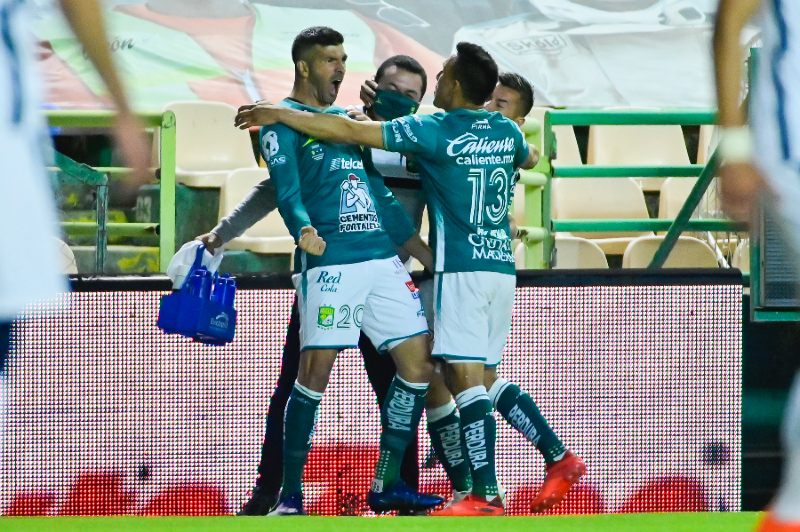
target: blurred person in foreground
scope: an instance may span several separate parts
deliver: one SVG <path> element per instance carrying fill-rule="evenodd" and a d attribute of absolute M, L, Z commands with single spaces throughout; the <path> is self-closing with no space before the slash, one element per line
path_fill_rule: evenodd
<path fill-rule="evenodd" d="M 0 93 L 0 157 L 4 163 L 0 174 L 0 223 L 7 228 L 18 228 L 4 231 L 3 251 L 0 257 L 0 401 L 4 398 L 4 382 L 11 342 L 11 325 L 26 305 L 57 296 L 67 291 L 67 283 L 59 268 L 57 215 L 45 168 L 49 142 L 39 100 L 39 85 L 35 72 L 35 60 L 28 30 L 30 15 L 25 0 L 0 0 L 0 27 L 3 37 L 0 55 L 0 83 L 4 88 Z M 129 108 L 126 96 L 112 61 L 98 0 L 60 0 L 61 7 L 69 23 L 104 82 L 119 112 L 113 136 L 127 164 L 134 169 L 127 181 L 126 187 L 137 187 L 147 180 L 146 168 L 150 153 L 140 124 Z"/>
<path fill-rule="evenodd" d="M 775 211 L 780 221 L 785 239 L 795 256 L 796 262 L 800 260 L 800 211 L 796 208 L 800 201 L 800 93 L 797 89 L 800 78 L 800 2 L 789 0 L 774 0 L 766 3 L 759 0 L 721 0 L 714 35 L 715 67 L 719 113 L 720 139 L 718 151 L 721 161 L 720 186 L 724 209 L 733 217 L 742 221 L 754 221 L 760 201 L 764 207 Z M 759 527 L 762 532 L 800 531 L 800 377 L 796 377 L 786 410 L 782 435 L 786 458 L 781 487 Z M 763 45 L 757 73 L 749 98 L 750 125 L 740 104 L 742 73 L 742 54 L 740 38 L 748 21 L 757 15 L 761 25 Z"/>

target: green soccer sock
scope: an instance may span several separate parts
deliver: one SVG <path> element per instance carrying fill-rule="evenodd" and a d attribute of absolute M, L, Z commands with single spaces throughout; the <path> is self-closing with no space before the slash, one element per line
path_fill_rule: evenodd
<path fill-rule="evenodd" d="M 393 486 L 399 479 L 399 473 L 404 453 L 408 445 L 417 434 L 417 429 L 423 410 L 425 397 L 428 387 L 427 383 L 410 383 L 395 375 L 385 399 L 381 413 L 382 430 L 380 440 L 380 455 L 376 466 L 374 479 L 372 483 L 372 491 L 381 492 L 386 488 Z"/>
<path fill-rule="evenodd" d="M 472 493 L 490 500 L 498 495 L 498 491 L 495 464 L 495 451 L 496 423 L 492 413 L 491 404 L 484 386 L 476 386 L 459 393 L 455 398 L 459 409 L 467 452 L 471 470 L 473 484 Z"/>
<path fill-rule="evenodd" d="M 503 416 L 506 421 L 536 446 L 548 464 L 560 460 L 566 452 L 565 446 L 551 428 L 530 396 L 516 385 L 503 379 L 497 379 L 489 391 L 489 395 L 496 410 Z"/>
<path fill-rule="evenodd" d="M 311 390 L 296 382 L 286 406 L 284 421 L 283 466 L 283 479 L 281 490 L 283 494 L 302 492 L 302 478 L 304 468 L 311 445 L 318 408 L 322 397 L 322 393 Z"/>
<path fill-rule="evenodd" d="M 451 401 L 443 406 L 428 409 L 426 413 L 427 419 L 427 427 L 434 450 L 445 470 L 454 490 L 461 492 L 469 492 L 472 487 L 472 480 L 461 424 L 461 420 L 455 402 Z"/>

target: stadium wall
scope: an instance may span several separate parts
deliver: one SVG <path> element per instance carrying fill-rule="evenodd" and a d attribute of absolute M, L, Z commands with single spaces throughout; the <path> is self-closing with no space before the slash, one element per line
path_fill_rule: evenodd
<path fill-rule="evenodd" d="M 236 340 L 227 347 L 210 347 L 161 333 L 155 326 L 159 298 L 170 287 L 167 279 L 75 279 L 73 292 L 61 301 L 30 307 L 14 330 L 17 343 L 9 368 L 5 444 L 0 473 L 0 513 L 17 515 L 222 514 L 237 511 L 254 479 L 269 399 L 280 368 L 280 357 L 293 294 L 286 276 L 241 278 L 237 299 L 239 318 Z M 528 390 L 567 445 L 585 459 L 590 472 L 555 513 L 714 510 L 741 510 L 741 318 L 742 292 L 739 274 L 728 271 L 630 271 L 520 273 L 511 334 L 499 373 Z M 365 497 L 378 449 L 379 413 L 357 350 L 347 350 L 340 356 L 323 402 L 305 479 L 308 510 L 321 514 L 366 514 Z M 531 445 L 498 419 L 498 471 L 512 514 L 524 514 L 544 474 L 543 460 Z M 443 469 L 424 463 L 430 447 L 426 433 L 420 430 L 421 486 L 448 495 Z"/>

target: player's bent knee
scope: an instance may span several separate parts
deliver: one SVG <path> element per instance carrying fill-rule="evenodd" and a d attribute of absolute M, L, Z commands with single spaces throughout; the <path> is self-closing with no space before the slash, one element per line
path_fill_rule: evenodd
<path fill-rule="evenodd" d="M 402 378 L 410 382 L 430 382 L 434 366 L 428 351 L 428 346 L 427 335 L 419 335 L 407 339 L 390 350 L 391 355 L 397 368 L 397 374 Z"/>
<path fill-rule="evenodd" d="M 454 395 L 475 386 L 482 386 L 484 383 L 483 363 L 463 362 L 448 362 L 447 367 L 447 382 Z"/>
<path fill-rule="evenodd" d="M 335 350 L 308 350 L 301 353 L 297 382 L 313 391 L 324 392 L 329 380 L 333 365 L 337 354 Z"/>

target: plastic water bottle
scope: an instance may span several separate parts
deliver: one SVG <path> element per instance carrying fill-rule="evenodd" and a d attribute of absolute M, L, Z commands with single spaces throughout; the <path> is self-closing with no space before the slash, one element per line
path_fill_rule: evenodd
<path fill-rule="evenodd" d="M 219 276 L 216 272 L 213 276 L 213 286 L 211 294 L 211 301 L 221 305 L 223 300 L 225 290 L 226 290 L 225 278 L 228 275 Z"/>
<path fill-rule="evenodd" d="M 195 271 L 199 277 L 199 281 L 197 281 L 198 287 L 198 291 L 196 295 L 202 299 L 208 300 L 210 297 L 212 285 L 212 280 L 211 273 L 207 269 L 203 268 Z"/>
<path fill-rule="evenodd" d="M 236 286 L 236 282 L 234 278 L 230 277 L 226 277 L 224 280 L 226 289 L 223 293 L 223 297 L 222 302 L 223 306 L 227 308 L 233 308 L 235 296 Z"/>
<path fill-rule="evenodd" d="M 185 285 L 189 295 L 199 297 L 202 289 L 202 275 L 200 270 L 193 270 L 185 282 Z"/>

